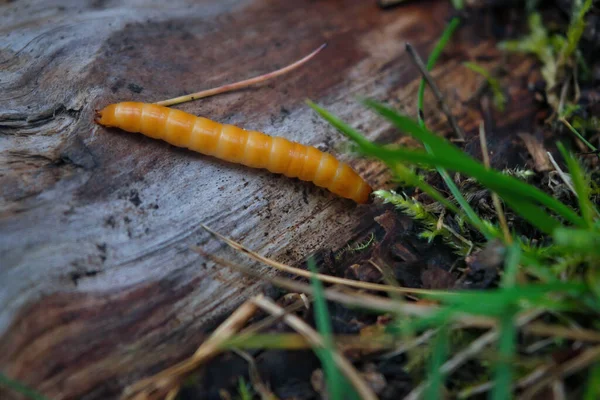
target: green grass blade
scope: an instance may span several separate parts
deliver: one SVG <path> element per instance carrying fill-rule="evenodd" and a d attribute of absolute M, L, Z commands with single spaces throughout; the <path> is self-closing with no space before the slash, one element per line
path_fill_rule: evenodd
<path fill-rule="evenodd" d="M 542 210 L 536 205 L 526 201 L 522 201 L 517 197 L 504 194 L 503 197 L 504 201 L 514 210 L 518 210 L 519 214 L 526 220 L 541 231 L 549 235 L 553 233 L 556 228 L 560 227 L 560 225 L 557 221 Z"/>
<path fill-rule="evenodd" d="M 600 362 L 596 362 L 590 370 L 589 375 L 587 382 L 586 388 L 583 399 L 586 400 L 596 400 L 600 398 Z"/>
<path fill-rule="evenodd" d="M 538 206 L 540 205 L 546 206 L 572 223 L 578 226 L 583 226 L 583 221 L 578 215 L 565 205 L 536 188 L 511 177 L 502 174 L 479 165 L 475 167 L 469 163 L 463 162 L 463 160 L 451 159 L 448 155 L 441 156 L 437 154 L 433 156 L 422 152 L 400 149 L 390 151 L 383 149 L 379 149 L 372 153 L 390 164 L 400 161 L 408 161 L 414 163 L 432 166 L 441 166 L 474 177 L 478 182 L 494 191 L 506 201 L 507 199 L 520 198 L 519 202 L 522 204 L 529 203 L 529 208 L 537 207 L 536 211 L 546 221 L 540 228 L 547 232 L 562 225 Z M 530 221 L 529 216 L 518 208 L 513 210 Z"/>
<path fill-rule="evenodd" d="M 365 154 L 373 155 L 376 151 L 378 147 L 367 139 L 358 131 L 351 127 L 328 111 L 308 99 L 307 104 L 334 127 L 344 134 L 356 143 Z"/>
<path fill-rule="evenodd" d="M 419 188 L 433 199 L 443 205 L 447 209 L 455 213 L 460 215 L 462 214 L 458 208 L 441 194 L 438 190 L 424 181 L 423 178 L 411 171 L 405 166 L 401 164 L 397 164 L 393 167 L 396 174 L 401 174 L 406 183 Z M 396 171 L 397 169 L 401 169 L 401 171 Z"/>
<path fill-rule="evenodd" d="M 451 0 L 454 8 L 457 10 L 462 10 L 464 7 L 464 1 L 462 0 Z"/>
<path fill-rule="evenodd" d="M 322 284 L 316 277 L 316 266 L 314 261 L 311 257 L 308 261 L 308 267 L 312 273 L 311 276 L 311 284 L 314 290 L 314 302 L 315 324 L 325 343 L 325 348 L 317 350 L 315 350 L 322 363 L 327 384 L 327 388 L 332 400 L 343 400 L 345 388 L 350 387 L 344 380 L 333 358 L 334 347 L 332 329 L 328 310 L 324 295 L 324 290 Z"/>
<path fill-rule="evenodd" d="M 436 167 L 439 173 L 457 202 L 466 215 L 470 223 L 488 240 L 501 237 L 496 234 L 486 226 L 464 197 L 446 170 L 440 167 Z M 431 154 L 429 146 L 425 145 L 427 151 Z"/>
<path fill-rule="evenodd" d="M 375 145 L 368 140 L 361 134 L 325 110 L 313 103 L 309 102 L 310 106 L 335 127 L 356 142 L 363 153 L 380 159 L 391 166 L 398 162 L 408 162 L 436 167 L 437 166 L 463 173 L 476 179 L 483 185 L 494 191 L 502 197 L 506 195 L 517 198 L 521 201 L 528 201 L 534 205 L 542 205 L 550 209 L 574 225 L 582 227 L 586 225 L 582 218 L 567 206 L 533 186 L 512 177 L 487 168 L 477 161 L 451 144 L 420 126 L 409 118 L 398 114 L 393 110 L 369 100 L 366 104 L 388 119 L 401 130 L 431 146 L 435 154 L 427 154 L 419 150 L 395 149 L 390 149 Z M 547 219 L 552 218 L 548 215 Z"/>
<path fill-rule="evenodd" d="M 442 167 L 464 173 L 475 178 L 481 183 L 495 191 L 501 196 L 507 191 L 516 196 L 522 196 L 534 200 L 551 209 L 572 223 L 581 226 L 584 222 L 575 212 L 562 203 L 533 186 L 514 178 L 486 168 L 479 162 L 444 139 L 419 126 L 416 122 L 405 116 L 399 114 L 392 109 L 368 99 L 365 104 L 387 119 L 399 129 L 431 146 L 435 157 L 428 158 L 429 162 L 422 161 L 429 165 Z M 386 153 L 387 158 L 404 155 L 409 151 L 402 149 L 385 149 L 378 147 L 375 152 L 380 156 Z"/>
<path fill-rule="evenodd" d="M 573 134 L 577 136 L 592 152 L 594 152 L 598 151 L 598 149 L 584 138 L 567 120 L 563 118 L 561 120 Z"/>
<path fill-rule="evenodd" d="M 598 213 L 590 199 L 590 184 L 580 165 L 574 157 L 567 151 L 563 145 L 560 142 L 556 144 L 566 161 L 575 191 L 577 195 L 581 214 L 587 224 L 588 228 L 592 228 L 594 224 L 594 220 Z"/>
<path fill-rule="evenodd" d="M 442 398 L 441 390 L 444 383 L 445 378 L 441 371 L 441 367 L 447 358 L 449 345 L 448 342 L 448 331 L 446 326 L 442 326 L 436 336 L 436 338 L 433 344 L 432 352 L 428 368 L 428 384 L 423 396 L 427 400 L 437 400 Z"/>
<path fill-rule="evenodd" d="M 589 291 L 588 285 L 576 283 L 559 283 L 518 286 L 502 289 L 469 291 L 454 293 L 450 296 L 443 294 L 435 294 L 423 295 L 423 297 L 435 300 L 441 303 L 439 311 L 413 320 L 403 321 L 400 325 L 401 330 L 419 331 L 432 327 L 438 327 L 451 321 L 456 317 L 467 315 L 479 315 L 489 317 L 505 318 L 509 309 L 512 313 L 533 308 L 542 308 L 553 311 L 567 311 L 582 312 L 582 300 Z M 515 264 L 516 255 L 508 256 L 513 259 L 506 262 Z M 548 294 L 561 294 L 559 298 Z"/>
<path fill-rule="evenodd" d="M 561 52 L 561 58 L 563 61 L 570 57 L 574 53 L 577 48 L 584 31 L 586 23 L 585 20 L 585 16 L 591 7 L 593 2 L 592 0 L 586 0 L 578 9 L 574 10 L 571 22 L 567 32 L 567 40 Z M 572 3 L 576 5 L 577 1 Z"/>
<path fill-rule="evenodd" d="M 513 368 L 513 361 L 516 349 L 516 327 L 514 321 L 514 314 L 510 308 L 505 311 L 505 315 L 500 320 L 500 326 L 498 344 L 498 359 L 495 366 L 494 381 L 494 386 L 491 395 L 491 400 L 507 400 L 512 398 L 512 382 L 514 373 Z"/>
<path fill-rule="evenodd" d="M 542 284 L 533 284 L 493 290 L 472 290 L 460 292 L 442 293 L 432 293 L 422 294 L 422 297 L 442 302 L 449 305 L 468 306 L 477 303 L 488 305 L 500 304 L 504 305 L 509 304 L 515 304 L 521 301 L 526 301 L 533 302 L 545 297 L 551 293 L 555 293 L 568 294 L 574 296 L 581 295 L 587 291 L 587 287 L 585 284 L 576 282 L 562 282 L 558 282 Z"/>
<path fill-rule="evenodd" d="M 240 376 L 238 384 L 238 395 L 240 400 L 252 400 L 253 397 L 250 389 L 248 384 L 246 383 L 244 378 Z"/>
<path fill-rule="evenodd" d="M 494 381 L 494 385 L 491 395 L 491 400 L 503 400 L 510 399 L 512 395 L 511 387 L 514 374 L 512 364 L 516 349 L 516 338 L 517 334 L 514 319 L 516 308 L 515 306 L 510 305 L 504 308 L 503 314 L 500 318 L 500 324 L 498 344 L 498 359 L 495 366 Z M 521 249 L 519 244 L 515 241 L 507 250 L 502 286 L 504 290 L 509 289 L 513 289 L 516 285 L 516 281 L 521 255 Z"/>
<path fill-rule="evenodd" d="M 544 261 L 540 260 L 537 255 L 533 254 L 529 251 L 527 251 L 521 254 L 521 260 L 528 274 L 537 278 L 542 282 L 547 283 L 553 283 L 558 281 L 558 278 L 548 269 L 547 265 Z"/>
<path fill-rule="evenodd" d="M 19 393 L 25 396 L 30 399 L 35 400 L 49 400 L 49 399 L 36 391 L 26 386 L 20 382 L 16 380 L 12 379 L 1 373 L 0 374 L 0 386 L 4 386 L 12 390 L 17 393 Z"/>
<path fill-rule="evenodd" d="M 491 89 L 493 94 L 494 100 L 494 104 L 498 110 L 503 112 L 505 108 L 506 98 L 502 90 L 499 82 L 497 78 L 492 77 L 489 71 L 482 67 L 477 64 L 470 62 L 464 62 L 463 65 L 475 72 L 483 76 Z"/>
<path fill-rule="evenodd" d="M 600 255 L 600 233 L 582 229 L 560 228 L 554 231 L 553 236 L 555 244 L 571 251 L 578 252 L 590 255 Z"/>
<path fill-rule="evenodd" d="M 460 25 L 460 19 L 454 16 L 447 26 L 436 44 L 429 57 L 426 66 L 428 71 L 431 70 L 436 63 L 453 34 Z M 422 114 L 423 114 L 424 96 L 426 82 L 424 78 L 422 78 L 418 89 L 417 112 L 417 116 L 419 123 L 423 123 Z"/>
<path fill-rule="evenodd" d="M 438 166 L 436 168 L 458 204 L 465 213 L 470 224 L 472 225 L 489 240 L 497 236 L 481 221 L 477 214 L 472 208 L 462 194 L 446 170 Z M 429 71 L 433 68 L 453 34 L 461 23 L 459 17 L 454 17 L 447 26 L 435 46 L 427 61 L 426 69 Z M 417 119 L 420 126 L 424 128 L 425 124 L 423 118 L 424 93 L 426 80 L 422 78 L 418 89 L 417 110 Z M 424 143 L 425 148 L 430 155 L 433 151 L 428 143 Z M 461 1 L 461 4 L 455 4 L 455 9 L 462 9 L 463 5 Z"/>
<path fill-rule="evenodd" d="M 520 260 L 521 260 L 521 248 L 518 242 L 514 242 L 507 250 L 507 254 L 505 260 L 504 269 L 504 273 L 502 281 L 502 287 L 507 288 L 514 287 L 516 284 L 516 280 L 518 272 Z"/>
<path fill-rule="evenodd" d="M 368 140 L 360 133 L 326 110 L 311 101 L 306 102 L 312 108 L 334 127 L 357 143 L 360 149 L 363 153 L 374 157 L 378 157 L 378 151 L 379 147 L 375 145 Z M 446 173 L 449 182 L 447 183 L 457 201 L 461 201 L 465 203 L 461 204 L 462 208 L 468 210 L 468 214 L 464 216 L 465 220 L 481 232 L 490 240 L 496 236 L 483 224 L 475 212 L 470 207 L 459 191 Z M 422 189 L 426 189 L 428 194 L 441 203 L 448 207 L 449 202 L 440 195 L 438 196 L 435 189 L 423 182 L 422 179 L 417 180 L 415 179 L 413 183 Z M 388 166 L 393 170 L 399 165 L 395 160 L 394 162 L 387 162 Z M 453 206 L 448 208 L 454 212 L 459 211 Z M 445 143 L 442 139 L 440 143 Z M 387 160 L 381 159 L 385 162 Z"/>
<path fill-rule="evenodd" d="M 438 156 L 442 154 L 452 158 L 460 159 L 464 164 L 474 166 L 480 165 L 478 161 L 473 158 L 445 139 L 436 135 L 420 125 L 409 117 L 400 114 L 393 109 L 386 106 L 373 100 L 364 99 L 363 104 L 372 109 L 399 129 L 404 132 L 419 140 L 430 147 L 433 155 Z"/>

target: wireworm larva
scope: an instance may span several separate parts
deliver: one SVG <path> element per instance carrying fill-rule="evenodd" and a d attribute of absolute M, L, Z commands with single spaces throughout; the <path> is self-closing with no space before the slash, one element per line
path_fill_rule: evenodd
<path fill-rule="evenodd" d="M 178 110 L 159 105 L 137 102 L 123 102 L 109 105 L 97 113 L 95 121 L 103 126 L 119 128 L 129 132 L 138 132 L 150 137 L 163 140 L 175 146 L 184 147 L 197 152 L 231 162 L 238 163 L 255 168 L 261 168 L 305 181 L 311 181 L 316 185 L 327 189 L 337 195 L 353 200 L 358 203 L 367 203 L 372 189 L 352 168 L 332 156 L 315 148 L 287 140 L 281 137 L 272 137 L 256 131 L 248 131 L 232 125 L 222 124 Z"/>

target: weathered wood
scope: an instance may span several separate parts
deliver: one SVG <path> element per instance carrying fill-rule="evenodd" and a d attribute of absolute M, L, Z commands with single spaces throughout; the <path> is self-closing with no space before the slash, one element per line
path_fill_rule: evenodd
<path fill-rule="evenodd" d="M 372 1 L 167 1 L 139 0 L 125 4 L 109 1 L 30 1 L 2 4 L 0 18 L 0 291 L 0 370 L 56 399 L 102 399 L 115 397 L 124 386 L 190 354 L 214 321 L 261 288 L 257 283 L 206 263 L 188 248 L 195 243 L 215 252 L 219 245 L 198 227 L 202 222 L 265 255 L 294 265 L 319 248 L 338 248 L 374 223 L 368 206 L 357 206 L 306 183 L 216 160 L 134 134 L 94 126 L 93 111 L 109 103 L 126 100 L 156 101 L 264 73 L 293 61 L 325 42 L 330 46 L 306 66 L 267 85 L 182 105 L 181 109 L 222 122 L 281 136 L 339 153 L 342 137 L 304 105 L 306 97 L 317 101 L 381 142 L 398 141 L 396 132 L 356 102 L 355 96 L 373 96 L 413 114 L 419 75 L 404 53 L 404 41 L 409 41 L 426 57 L 451 12 L 447 1 L 421 1 L 383 12 Z M 492 40 L 474 36 L 475 27 L 466 27 L 433 73 L 468 135 L 475 132 L 481 115 L 465 112 L 461 104 L 482 80 L 462 67 L 460 61 L 486 57 L 488 67 L 500 62 Z M 533 113 L 529 103 L 520 98 L 526 81 L 511 82 L 513 100 L 520 104 L 501 121 L 499 128 L 511 129 Z M 341 155 L 377 188 L 385 186 L 388 178 L 382 165 Z M 448 131 L 446 120 L 438 116 L 428 120 L 433 129 Z M 529 64 L 518 61 L 513 65 L 516 75 L 526 76 Z"/>

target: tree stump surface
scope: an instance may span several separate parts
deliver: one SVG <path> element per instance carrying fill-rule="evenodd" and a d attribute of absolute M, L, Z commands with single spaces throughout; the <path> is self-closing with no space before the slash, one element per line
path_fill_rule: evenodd
<path fill-rule="evenodd" d="M 32 1 L 4 2 L 0 7 L 0 360 L 0 371 L 56 399 L 103 399 L 117 397 L 125 386 L 191 355 L 209 329 L 245 299 L 261 290 L 261 283 L 207 262 L 188 248 L 196 244 L 213 253 L 224 247 L 200 227 L 202 223 L 262 254 L 294 266 L 319 249 L 337 249 L 362 236 L 375 225 L 372 205 L 358 206 L 307 183 L 203 156 L 144 136 L 98 126 L 93 121 L 94 110 L 114 102 L 132 100 L 153 102 L 255 76 L 289 64 L 326 42 L 329 46 L 301 69 L 260 86 L 176 106 L 183 110 L 221 122 L 285 137 L 333 153 L 349 163 L 376 188 L 393 188 L 385 168 L 375 161 L 356 158 L 342 150 L 347 141 L 304 103 L 307 98 L 319 103 L 381 143 L 398 142 L 403 136 L 356 101 L 358 96 L 382 100 L 414 116 L 419 74 L 403 48 L 410 41 L 425 59 L 453 12 L 448 1 L 421 1 L 382 11 L 374 1 L 242 1 L 139 0 L 127 2 L 109 1 Z M 483 79 L 462 66 L 463 61 L 475 61 L 491 69 L 502 60 L 491 33 L 483 31 L 484 21 L 472 21 L 459 31 L 433 73 L 469 138 L 468 149 L 478 156 L 477 128 L 482 116 L 462 106 Z M 503 162 L 512 156 L 511 143 L 517 142 L 516 132 L 530 129 L 534 108 L 526 89 L 531 63 L 521 58 L 508 61 L 514 79 L 505 84 L 512 103 L 489 137 L 496 161 Z M 449 134 L 447 123 L 429 92 L 426 97 L 428 124 L 434 130 Z M 253 263 L 267 276 L 274 271 Z"/>

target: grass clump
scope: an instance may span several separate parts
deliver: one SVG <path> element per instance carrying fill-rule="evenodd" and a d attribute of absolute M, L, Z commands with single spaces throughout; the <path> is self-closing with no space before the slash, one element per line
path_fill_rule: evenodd
<path fill-rule="evenodd" d="M 405 317 L 395 322 L 392 332 L 405 335 L 435 329 L 438 333 L 431 344 L 425 381 L 414 389 L 409 398 L 439 398 L 447 376 L 467 360 L 477 355 L 478 345 L 482 349 L 497 341 L 495 354 L 483 379 L 492 399 L 511 399 L 517 379 L 522 379 L 536 368 L 518 368 L 518 333 L 521 327 L 542 315 L 555 315 L 560 322 L 583 316 L 592 319 L 597 318 L 600 310 L 600 274 L 596 273 L 600 258 L 600 213 L 591 199 L 596 186 L 576 157 L 558 143 L 574 190 L 576 208 L 555 198 L 525 181 L 531 174 L 491 170 L 458 148 L 427 129 L 422 118 L 423 86 L 419 88 L 416 121 L 380 103 L 363 99 L 363 104 L 400 130 L 421 142 L 426 151 L 380 146 L 370 141 L 362 134 L 323 108 L 309 101 L 310 106 L 329 123 L 356 143 L 359 152 L 368 157 L 384 162 L 400 182 L 420 189 L 446 212 L 467 225 L 460 232 L 452 231 L 430 207 L 406 195 L 384 190 L 375 191 L 375 196 L 395 206 L 425 226 L 421 237 L 430 240 L 439 235 L 462 255 L 468 254 L 473 246 L 481 248 L 495 241 L 501 244 L 504 261 L 500 286 L 492 290 L 422 294 L 423 298 L 438 304 L 437 310 L 429 315 Z M 504 49 L 534 53 L 542 63 L 542 74 L 550 89 L 556 86 L 577 50 L 576 44 L 581 36 L 581 22 L 589 6 L 587 1 L 574 16 L 566 37 L 550 36 L 542 25 L 540 14 L 533 13 L 529 20 L 531 33 L 523 40 L 503 43 Z M 468 203 L 447 171 L 459 173 L 498 196 L 508 211 L 524 220 L 534 229 L 529 237 L 520 233 L 516 225 L 504 235 L 497 223 L 480 217 Z M 451 323 L 460 314 L 496 319 L 497 328 L 478 338 L 475 345 L 453 355 L 448 351 L 448 336 L 458 328 Z M 437 169 L 453 196 L 447 199 L 414 170 L 418 167 Z M 430 70 L 459 23 L 452 20 L 434 50 L 427 65 Z M 466 65 L 486 77 L 497 100 L 497 107 L 503 106 L 499 84 L 488 72 L 475 65 Z M 596 393 L 592 381 L 597 375 L 597 366 L 590 370 L 588 393 Z M 464 235 L 480 239 L 475 243 L 461 239 Z M 592 366 L 600 361 L 596 357 L 585 365 Z M 555 107 L 559 106 L 557 97 L 549 103 Z"/>
<path fill-rule="evenodd" d="M 515 375 L 513 367 L 517 345 L 518 317 L 542 313 L 587 315 L 597 319 L 600 306 L 597 287 L 599 281 L 596 269 L 600 260 L 600 215 L 597 208 L 590 200 L 591 188 L 589 177 L 573 155 L 560 146 L 577 196 L 578 210 L 561 202 L 532 185 L 510 175 L 487 168 L 455 146 L 424 128 L 417 122 L 377 102 L 367 100 L 362 103 L 403 131 L 426 144 L 430 150 L 389 149 L 369 141 L 360 133 L 324 109 L 310 102 L 311 107 L 326 120 L 356 143 L 360 152 L 369 157 L 383 161 L 394 172 L 396 164 L 444 168 L 468 176 L 501 198 L 510 211 L 529 223 L 537 232 L 537 239 L 548 243 L 543 249 L 532 245 L 513 229 L 507 241 L 495 223 L 486 220 L 484 229 L 455 206 L 453 211 L 465 219 L 471 230 L 475 230 L 484 238 L 499 241 L 504 248 L 505 265 L 500 287 L 494 290 L 425 294 L 421 297 L 439 304 L 439 310 L 430 315 L 402 319 L 398 332 L 416 332 L 428 329 L 444 329 L 458 315 L 469 315 L 496 318 L 498 325 L 497 335 L 498 343 L 496 360 L 493 364 L 493 399 L 509 399 Z M 456 241 L 456 234 L 438 223 L 438 219 L 420 203 L 391 191 L 377 191 L 376 196 L 395 205 L 424 225 L 427 238 L 441 234 L 447 242 L 457 245 L 463 251 L 465 246 Z M 438 397 L 443 375 L 447 346 L 439 339 L 432 344 L 434 350 L 430 360 L 429 384 L 421 388 L 428 399 Z M 474 244 L 478 247 L 485 246 L 485 242 Z"/>
<path fill-rule="evenodd" d="M 588 75 L 588 69 L 584 56 L 578 48 L 586 25 L 585 17 L 592 7 L 593 0 L 577 0 L 572 2 L 573 6 L 570 22 L 565 33 L 550 34 L 544 25 L 540 14 L 533 10 L 529 16 L 529 34 L 517 40 L 511 40 L 503 42 L 498 46 L 503 50 L 534 55 L 542 65 L 541 74 L 546 84 L 545 92 L 547 101 L 554 111 L 555 116 L 592 151 L 597 151 L 577 129 L 585 129 L 598 130 L 597 117 L 593 116 L 587 119 L 583 119 L 573 113 L 579 109 L 577 103 L 579 95 L 578 78 L 582 75 Z M 570 100 L 568 91 L 571 78 L 575 82 L 571 92 L 572 99 Z"/>

